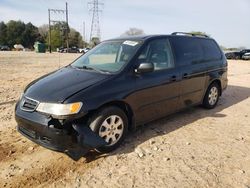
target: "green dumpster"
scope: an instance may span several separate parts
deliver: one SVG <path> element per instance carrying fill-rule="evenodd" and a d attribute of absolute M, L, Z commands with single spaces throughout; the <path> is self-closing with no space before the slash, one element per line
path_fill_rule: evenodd
<path fill-rule="evenodd" d="M 46 52 L 46 48 L 45 44 L 39 42 L 35 42 L 34 47 L 35 48 L 35 52 L 40 53 L 45 53 Z"/>

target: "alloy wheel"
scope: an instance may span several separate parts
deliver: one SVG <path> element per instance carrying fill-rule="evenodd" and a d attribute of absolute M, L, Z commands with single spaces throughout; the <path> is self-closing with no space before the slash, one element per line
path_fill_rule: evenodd
<path fill-rule="evenodd" d="M 99 132 L 99 136 L 105 140 L 108 144 L 108 146 L 111 146 L 117 143 L 121 137 L 124 131 L 124 123 L 121 117 L 117 115 L 112 115 L 108 117 L 103 121 L 103 122 L 100 127 Z"/>
<path fill-rule="evenodd" d="M 217 102 L 218 98 L 218 88 L 214 86 L 214 87 L 211 88 L 208 96 L 208 101 L 211 106 L 212 106 Z"/>

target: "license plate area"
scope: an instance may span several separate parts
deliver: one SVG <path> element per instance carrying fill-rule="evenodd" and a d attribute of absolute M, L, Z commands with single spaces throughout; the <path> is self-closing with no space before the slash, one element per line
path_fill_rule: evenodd
<path fill-rule="evenodd" d="M 19 127 L 19 130 L 26 135 L 31 138 L 36 139 L 36 132 L 31 130 L 25 129 L 27 128 Z"/>

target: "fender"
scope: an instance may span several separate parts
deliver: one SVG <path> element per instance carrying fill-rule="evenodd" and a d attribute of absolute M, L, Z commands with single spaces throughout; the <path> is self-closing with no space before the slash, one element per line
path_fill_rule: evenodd
<path fill-rule="evenodd" d="M 98 135 L 92 131 L 89 127 L 83 124 L 73 124 L 72 126 L 77 133 L 78 133 L 77 140 L 80 145 L 84 147 L 90 148 L 92 149 L 100 147 L 105 145 L 108 144 L 107 142 Z"/>
<path fill-rule="evenodd" d="M 91 150 L 103 146 L 107 144 L 108 143 L 90 129 L 89 127 L 84 124 L 73 124 L 72 126 L 75 131 L 76 131 L 78 147 L 65 151 L 66 154 L 71 158 L 76 161 L 78 160 L 87 153 Z"/>

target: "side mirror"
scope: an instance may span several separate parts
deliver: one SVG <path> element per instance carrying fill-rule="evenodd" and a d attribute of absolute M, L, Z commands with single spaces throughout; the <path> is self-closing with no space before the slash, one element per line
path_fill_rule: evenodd
<path fill-rule="evenodd" d="M 152 63 L 140 63 L 138 67 L 138 68 L 135 69 L 135 73 L 144 73 L 153 72 L 154 70 L 154 64 Z"/>

